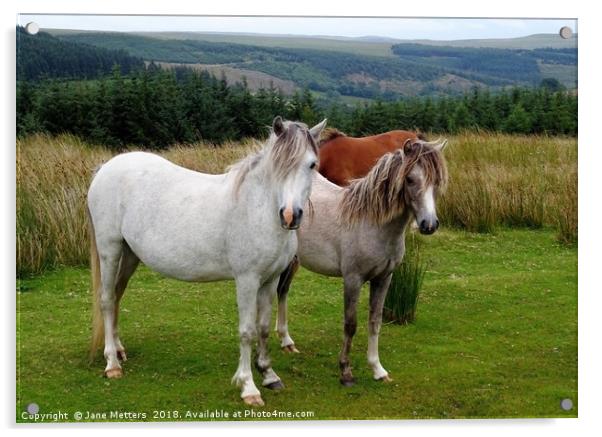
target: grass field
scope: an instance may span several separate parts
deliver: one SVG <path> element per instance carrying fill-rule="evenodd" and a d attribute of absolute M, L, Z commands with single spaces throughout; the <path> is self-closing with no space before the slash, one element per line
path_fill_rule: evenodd
<path fill-rule="evenodd" d="M 342 335 L 341 279 L 325 278 L 303 270 L 295 279 L 289 300 L 291 333 L 302 354 L 286 355 L 279 351 L 276 338 L 269 340 L 274 366 L 287 388 L 280 392 L 263 391 L 266 407 L 257 411 L 313 412 L 315 419 L 531 417 L 577 417 L 577 251 L 559 243 L 549 230 L 503 230 L 493 235 L 444 230 L 430 237 L 423 237 L 423 255 L 429 265 L 419 303 L 417 322 L 410 326 L 384 325 L 381 335 L 381 360 L 395 381 L 388 385 L 373 381 L 366 362 L 367 293 L 364 289 L 359 307 L 359 327 L 351 354 L 357 383 L 350 389 L 338 384 L 338 356 Z M 239 360 L 235 298 L 232 282 L 192 284 L 164 279 L 142 267 L 134 276 L 123 302 L 121 332 L 128 354 L 123 380 L 107 380 L 102 377 L 104 362 L 100 357 L 89 367 L 86 356 L 90 334 L 90 300 L 87 268 L 62 268 L 33 278 L 19 281 L 18 322 L 17 420 L 23 421 L 21 413 L 31 401 L 40 405 L 40 413 L 64 411 L 72 421 L 73 412 L 146 412 L 146 420 L 160 420 L 152 411 L 177 411 L 183 420 L 187 411 L 202 412 L 215 409 L 246 414 L 237 389 L 229 383 Z M 575 405 L 571 411 L 561 410 L 560 401 L 570 397 Z"/>
<path fill-rule="evenodd" d="M 312 412 L 313 419 L 541 417 L 577 417 L 577 146 L 575 138 L 468 133 L 452 136 L 445 152 L 450 172 L 450 184 L 437 205 L 443 228 L 433 236 L 421 238 L 421 258 L 427 262 L 427 270 L 419 300 L 415 325 L 385 325 L 381 333 L 381 361 L 395 380 L 389 385 L 373 382 L 366 361 L 366 326 L 361 321 L 351 357 L 357 385 L 344 389 L 338 382 L 338 356 L 342 335 L 341 280 L 301 271 L 293 284 L 290 300 L 290 328 L 301 355 L 283 355 L 275 338 L 270 341 L 274 366 L 287 388 L 280 392 L 263 391 L 266 407 L 255 411 Z M 128 351 L 124 380 L 104 380 L 101 355 L 89 366 L 87 359 L 91 320 L 85 205 L 86 191 L 94 168 L 112 156 L 111 150 L 83 142 L 76 137 L 35 135 L 17 141 L 17 421 L 29 420 L 21 414 L 29 403 L 38 403 L 41 413 L 65 412 L 72 421 L 74 412 L 106 412 L 111 421 L 110 411 L 145 413 L 138 420 L 197 420 L 208 411 L 225 410 L 231 419 L 252 419 L 239 398 L 239 390 L 229 383 L 238 363 L 237 317 L 233 282 L 190 284 L 166 279 L 142 267 L 133 278 L 122 303 L 121 336 Z M 203 144 L 176 146 L 160 154 L 188 168 L 211 173 L 220 172 L 252 149 L 252 141 L 217 148 Z M 367 293 L 363 293 L 357 320 L 367 321 Z M 565 412 L 559 405 L 564 398 L 572 399 L 574 408 Z"/>

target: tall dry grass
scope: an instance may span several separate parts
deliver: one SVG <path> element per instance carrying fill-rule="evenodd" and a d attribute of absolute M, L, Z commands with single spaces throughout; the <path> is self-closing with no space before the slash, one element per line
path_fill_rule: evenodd
<path fill-rule="evenodd" d="M 575 138 L 540 136 L 512 136 L 500 134 L 465 133 L 451 138 L 449 146 L 445 153 L 448 162 L 450 177 L 448 188 L 441 198 L 438 205 L 440 219 L 444 225 L 458 227 L 477 232 L 491 232 L 500 226 L 516 226 L 536 228 L 550 226 L 557 229 L 559 240 L 566 243 L 577 242 L 577 142 Z"/>
<path fill-rule="evenodd" d="M 95 168 L 109 159 L 114 153 L 101 146 L 86 144 L 76 137 L 69 135 L 54 137 L 38 134 L 17 141 L 17 275 L 21 276 L 38 272 L 61 265 L 78 265 L 87 263 L 89 248 L 87 232 L 86 201 L 87 190 Z M 227 144 L 220 148 L 199 144 L 192 146 L 175 146 L 162 154 L 167 159 L 194 170 L 210 173 L 223 172 L 228 165 L 247 155 L 254 146 L 250 141 L 243 144 Z"/>
<path fill-rule="evenodd" d="M 462 227 L 472 231 L 489 232 L 502 225 L 539 227 L 552 226 L 558 230 L 560 241 L 573 244 L 577 238 L 577 153 L 576 140 L 570 138 L 510 136 L 506 135 L 467 133 L 450 138 L 450 145 L 445 153 L 450 167 L 450 183 L 446 192 L 439 201 L 439 215 L 443 225 Z M 100 146 L 84 143 L 76 137 L 65 135 L 54 137 L 43 135 L 34 135 L 17 141 L 17 274 L 21 276 L 61 265 L 78 265 L 87 263 L 88 247 L 85 207 L 86 192 L 94 169 L 112 156 L 112 152 Z M 254 145 L 250 141 L 242 144 L 228 144 L 219 148 L 208 145 L 176 146 L 162 153 L 167 159 L 194 170 L 210 173 L 223 172 L 227 166 L 250 152 Z"/>

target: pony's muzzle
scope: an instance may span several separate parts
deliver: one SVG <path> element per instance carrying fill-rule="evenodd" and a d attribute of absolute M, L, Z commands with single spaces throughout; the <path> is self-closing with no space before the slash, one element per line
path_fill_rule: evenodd
<path fill-rule="evenodd" d="M 438 229 L 439 225 L 439 220 L 437 219 L 433 219 L 435 220 L 423 220 L 420 222 L 419 229 L 421 234 L 430 235 L 432 234 Z"/>
<path fill-rule="evenodd" d="M 281 225 L 284 229 L 291 230 L 298 229 L 300 225 L 303 213 L 303 209 L 296 207 L 290 207 L 284 208 L 284 207 L 279 210 L 279 214 Z"/>

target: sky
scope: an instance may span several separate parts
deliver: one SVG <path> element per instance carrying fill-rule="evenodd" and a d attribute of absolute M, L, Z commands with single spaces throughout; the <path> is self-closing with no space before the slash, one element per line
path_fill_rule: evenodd
<path fill-rule="evenodd" d="M 572 19 L 479 19 L 437 18 L 365 18 L 265 17 L 141 16 L 57 15 L 21 15 L 17 18 L 21 26 L 33 21 L 42 28 L 115 31 L 187 31 L 253 33 L 299 35 L 344 36 L 350 37 L 369 36 L 377 36 L 401 39 L 425 39 L 444 40 L 518 37 L 539 33 L 558 33 L 561 27 L 568 26 L 577 33 L 577 21 Z"/>

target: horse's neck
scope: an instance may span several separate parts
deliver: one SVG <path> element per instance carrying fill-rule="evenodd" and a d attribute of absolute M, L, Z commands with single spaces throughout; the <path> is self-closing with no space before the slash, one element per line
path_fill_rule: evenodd
<path fill-rule="evenodd" d="M 388 238 L 393 239 L 399 238 L 403 238 L 407 227 L 411 220 L 412 216 L 410 209 L 406 207 L 399 215 L 395 216 L 392 220 L 385 224 L 381 226 L 382 232 L 386 234 Z"/>
<path fill-rule="evenodd" d="M 277 198 L 275 194 L 273 185 L 270 181 L 263 163 L 261 163 L 248 173 L 245 178 L 239 189 L 236 201 L 244 214 L 261 216 L 267 214 L 271 217 L 273 216 L 273 221 L 279 228 L 280 226 L 277 215 Z M 272 220 L 267 224 L 271 225 Z"/>

